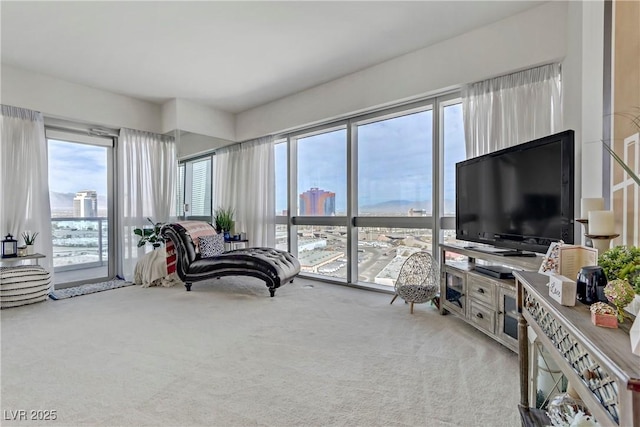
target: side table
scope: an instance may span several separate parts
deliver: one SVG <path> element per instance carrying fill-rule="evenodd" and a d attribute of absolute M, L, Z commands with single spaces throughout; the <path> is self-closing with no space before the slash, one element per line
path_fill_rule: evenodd
<path fill-rule="evenodd" d="M 35 253 L 31 255 L 13 257 L 7 258 L 0 258 L 0 266 L 7 264 L 14 264 L 18 262 L 25 261 L 35 261 L 35 265 L 39 265 L 39 259 L 47 257 L 44 255 L 39 253 Z"/>
<path fill-rule="evenodd" d="M 248 244 L 249 240 L 247 239 L 235 240 L 231 239 L 229 240 L 225 240 L 225 251 L 229 251 L 238 249 L 242 249 L 248 247 Z"/>

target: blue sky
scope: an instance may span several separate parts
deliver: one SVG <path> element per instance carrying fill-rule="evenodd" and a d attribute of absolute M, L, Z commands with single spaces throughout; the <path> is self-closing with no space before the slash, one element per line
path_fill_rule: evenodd
<path fill-rule="evenodd" d="M 48 140 L 49 170 L 49 186 L 51 191 L 63 193 L 73 193 L 83 190 L 96 190 L 99 196 L 107 196 L 107 148 L 97 146 L 53 140 Z"/>
<path fill-rule="evenodd" d="M 432 111 L 427 111 L 360 126 L 358 130 L 358 159 L 359 206 L 366 206 L 396 200 L 406 200 L 418 202 L 430 201 L 432 193 L 432 155 L 431 151 Z M 298 194 L 314 186 L 336 193 L 336 211 L 346 211 L 346 129 L 300 139 L 298 146 Z M 445 108 L 444 119 L 445 163 L 444 172 L 445 198 L 453 199 L 455 192 L 455 163 L 465 159 L 464 135 L 461 104 Z M 276 212 L 286 209 L 286 145 L 282 144 L 276 151 Z"/>
<path fill-rule="evenodd" d="M 432 121 L 431 110 L 360 126 L 358 130 L 359 144 L 359 206 L 366 206 L 393 200 L 430 201 L 432 189 L 431 147 Z M 298 194 L 314 186 L 336 193 L 336 209 L 344 212 L 346 204 L 346 129 L 301 139 L 298 146 Z M 84 189 L 96 190 L 102 197 L 107 195 L 106 148 L 102 147 L 53 140 L 49 140 L 49 184 L 52 191 L 64 193 L 74 193 Z M 445 168 L 444 173 L 445 198 L 453 201 L 455 190 L 455 163 L 465 159 L 464 138 L 461 104 L 444 108 Z M 287 209 L 286 144 L 279 144 L 276 148 L 276 212 Z"/>

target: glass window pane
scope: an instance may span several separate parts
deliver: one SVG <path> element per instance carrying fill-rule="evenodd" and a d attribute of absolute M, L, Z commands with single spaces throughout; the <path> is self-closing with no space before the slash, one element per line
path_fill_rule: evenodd
<path fill-rule="evenodd" d="M 443 159 L 443 196 L 444 200 L 443 213 L 444 216 L 455 216 L 455 202 L 456 198 L 455 187 L 455 164 L 466 159 L 466 150 L 464 134 L 464 128 L 462 112 L 462 103 L 451 105 L 443 107 Z"/>
<path fill-rule="evenodd" d="M 191 162 L 191 196 L 189 204 L 189 211 L 188 216 L 210 217 L 212 214 L 211 204 L 212 192 L 212 184 L 211 180 L 212 172 L 212 162 L 211 158 L 207 158 Z"/>
<path fill-rule="evenodd" d="M 176 213 L 178 217 L 183 217 L 185 213 L 184 210 L 184 205 L 185 201 L 184 196 L 184 183 L 185 165 L 181 163 L 178 167 L 177 178 L 176 204 Z"/>
<path fill-rule="evenodd" d="M 430 229 L 387 228 L 382 227 L 361 227 L 358 233 L 358 267 L 359 281 L 378 284 L 393 287 L 403 263 L 411 254 L 423 250 L 431 253 L 432 247 L 432 233 Z"/>
<path fill-rule="evenodd" d="M 275 172 L 275 191 L 276 199 L 275 201 L 276 215 L 288 216 L 287 207 L 288 206 L 287 199 L 288 186 L 287 171 L 287 143 L 284 142 L 274 144 Z"/>
<path fill-rule="evenodd" d="M 107 278 L 109 274 L 109 248 L 108 187 L 110 147 L 84 144 L 74 142 L 48 139 L 48 156 L 53 255 L 53 263 L 55 274 L 56 285 L 86 280 Z"/>
<path fill-rule="evenodd" d="M 432 110 L 412 114 L 358 126 L 358 215 L 397 216 L 431 216 L 432 206 Z"/>
<path fill-rule="evenodd" d="M 346 253 L 346 227 L 318 226 L 298 226 L 298 258 L 301 264 L 301 268 L 303 272 L 313 273 L 326 276 L 346 279 L 347 262 Z"/>
<path fill-rule="evenodd" d="M 346 212 L 346 128 L 334 131 L 298 139 L 298 191 L 299 195 L 298 206 L 298 215 L 311 216 L 344 216 Z"/>
<path fill-rule="evenodd" d="M 455 184 L 456 163 L 466 159 L 466 148 L 464 134 L 464 127 L 461 102 L 443 107 L 442 112 L 442 117 L 443 139 L 442 143 L 443 151 L 443 182 L 441 186 L 443 196 L 442 217 L 455 217 L 456 183 Z M 457 240 L 455 230 L 443 230 L 443 242 L 451 244 L 460 244 L 465 243 Z"/>
<path fill-rule="evenodd" d="M 276 234 L 275 247 L 280 250 L 289 251 L 288 246 L 288 229 L 287 225 L 283 224 L 276 224 L 275 229 Z"/>

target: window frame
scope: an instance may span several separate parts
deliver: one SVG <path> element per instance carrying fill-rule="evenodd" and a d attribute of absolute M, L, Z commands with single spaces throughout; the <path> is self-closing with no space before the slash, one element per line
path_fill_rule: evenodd
<path fill-rule="evenodd" d="M 348 261 L 346 280 L 305 272 L 300 275 L 316 278 L 324 281 L 342 283 L 358 287 L 389 290 L 388 286 L 384 286 L 358 281 L 358 230 L 369 227 L 419 229 L 432 230 L 432 245 L 431 252 L 435 259 L 439 260 L 440 252 L 437 247 L 444 240 L 444 230 L 455 230 L 455 216 L 444 216 L 444 151 L 444 107 L 462 103 L 460 91 L 453 91 L 413 102 L 381 109 L 318 125 L 277 136 L 278 140 L 285 140 L 287 145 L 288 205 L 288 216 L 276 215 L 276 224 L 288 225 L 288 250 L 298 257 L 298 226 L 330 226 L 347 228 L 346 256 Z M 432 165 L 432 208 L 429 215 L 421 217 L 358 216 L 358 126 L 413 114 L 423 111 L 432 111 L 431 161 Z M 299 139 L 333 131 L 346 127 L 347 169 L 347 208 L 346 216 L 309 216 L 297 215 L 299 191 L 297 179 L 298 171 L 297 143 Z"/>
<path fill-rule="evenodd" d="M 79 123 L 63 122 L 53 119 L 45 118 L 45 139 L 48 152 L 49 148 L 49 141 L 52 140 L 106 148 L 107 190 L 107 222 L 109 226 L 109 231 L 107 237 L 107 275 L 55 283 L 55 289 L 63 289 L 80 285 L 105 281 L 114 279 L 120 268 L 119 244 L 118 229 L 121 221 L 117 216 L 118 203 L 119 197 L 117 193 L 116 174 L 118 139 L 118 133 L 114 130 L 100 128 L 98 133 L 94 128 Z M 76 268 L 53 267 L 54 272 L 62 272 L 74 270 Z M 91 268 L 90 265 L 84 268 Z M 51 217 L 51 222 L 55 219 Z"/>
<path fill-rule="evenodd" d="M 182 220 L 191 220 L 211 222 L 214 216 L 215 196 L 215 153 L 208 153 L 195 156 L 179 159 L 178 164 L 178 171 L 182 165 L 184 175 L 182 180 L 183 186 L 182 192 L 183 196 L 183 200 L 177 202 L 181 202 L 182 208 L 178 211 L 182 213 L 182 215 L 177 217 Z M 187 200 L 192 201 L 193 166 L 193 163 L 208 159 L 211 163 L 210 180 L 211 178 L 211 190 L 210 209 L 211 215 L 187 215 L 187 212 L 191 212 L 191 210 L 193 203 L 189 203 L 189 210 L 185 211 L 186 202 Z M 177 178 L 177 184 L 181 181 Z"/>

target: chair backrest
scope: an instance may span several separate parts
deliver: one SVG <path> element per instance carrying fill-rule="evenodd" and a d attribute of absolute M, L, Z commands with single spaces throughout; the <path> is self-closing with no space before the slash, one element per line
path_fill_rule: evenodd
<path fill-rule="evenodd" d="M 188 265 L 196 259 L 195 245 L 191 237 L 184 228 L 181 227 L 174 223 L 168 223 L 163 226 L 160 233 L 166 238 L 170 238 L 173 242 L 179 255 L 179 258 Z"/>
<path fill-rule="evenodd" d="M 401 267 L 398 278 L 395 283 L 395 288 L 408 285 L 419 286 L 431 286 L 438 285 L 439 281 L 439 266 L 431 254 L 425 251 L 421 251 L 410 255 Z"/>

